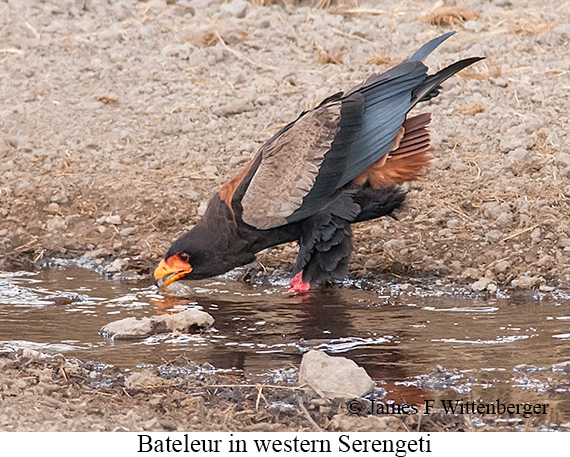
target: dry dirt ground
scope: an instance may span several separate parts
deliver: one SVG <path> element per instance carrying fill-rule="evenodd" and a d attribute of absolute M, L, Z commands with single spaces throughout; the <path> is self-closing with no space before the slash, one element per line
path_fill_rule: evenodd
<path fill-rule="evenodd" d="M 346 413 L 346 400 L 321 398 L 314 392 L 300 389 L 288 381 L 251 385 L 239 375 L 206 374 L 202 368 L 182 359 L 137 374 L 123 373 L 117 368 L 99 363 L 67 359 L 60 355 L 44 355 L 31 350 L 21 356 L 0 353 L 0 431 L 187 431 L 371 431 L 378 432 L 411 431 L 430 432 L 435 431 L 512 430 L 513 426 L 492 424 L 473 427 L 470 415 L 454 415 L 436 411 L 429 414 L 370 416 L 363 415 L 351 416 Z M 526 426 L 530 430 L 539 425 L 529 419 Z"/>
<path fill-rule="evenodd" d="M 570 1 L 467 1 L 456 7 L 455 2 L 416 1 L 322 2 L 326 9 L 283 3 L 263 7 L 240 0 L 224 3 L 213 0 L 67 0 L 55 3 L 36 0 L 0 0 L 0 269 L 40 267 L 54 257 L 84 259 L 112 274 L 133 271 L 147 275 L 171 243 L 198 219 L 213 191 L 245 165 L 262 143 L 287 122 L 328 95 L 348 88 L 408 57 L 426 41 L 452 28 L 458 32 L 425 62 L 434 70 L 466 56 L 487 56 L 485 60 L 445 83 L 443 94 L 420 109 L 434 113 L 431 128 L 435 158 L 425 180 L 410 185 L 406 207 L 397 220 L 387 219 L 358 225 L 351 274 L 403 280 L 412 276 L 494 293 L 498 288 L 570 289 Z M 274 247 L 259 257 L 268 271 L 289 269 L 295 257 L 295 246 Z M 32 405 L 43 391 L 25 376 L 20 381 Z M 112 396 L 127 411 L 135 400 L 151 394 Z M 75 387 L 56 383 L 53 390 L 76 399 Z M 106 395 L 94 393 L 78 403 L 100 402 Z M 4 367 L 15 378 L 22 361 Z"/>

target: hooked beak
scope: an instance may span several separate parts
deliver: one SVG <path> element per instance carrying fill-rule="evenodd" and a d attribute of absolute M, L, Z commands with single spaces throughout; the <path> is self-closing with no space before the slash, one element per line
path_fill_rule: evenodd
<path fill-rule="evenodd" d="M 167 260 L 163 259 L 155 269 L 153 274 L 156 285 L 161 288 L 164 288 L 173 282 L 181 278 L 192 271 L 192 267 L 187 263 L 185 263 L 176 258 L 171 258 Z"/>

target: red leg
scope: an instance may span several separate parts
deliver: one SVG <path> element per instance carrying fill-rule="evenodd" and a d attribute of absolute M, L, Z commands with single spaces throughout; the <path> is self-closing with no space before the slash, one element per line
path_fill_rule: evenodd
<path fill-rule="evenodd" d="M 309 282 L 303 282 L 302 277 L 302 270 L 291 280 L 289 285 L 290 289 L 286 292 L 287 294 L 302 293 L 308 292 L 311 286 Z"/>

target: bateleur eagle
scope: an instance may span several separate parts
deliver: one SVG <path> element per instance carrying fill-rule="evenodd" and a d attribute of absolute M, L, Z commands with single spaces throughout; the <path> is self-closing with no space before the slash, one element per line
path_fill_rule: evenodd
<path fill-rule="evenodd" d="M 478 57 L 461 60 L 431 75 L 422 61 L 438 46 L 455 32 L 449 32 L 428 42 L 407 60 L 381 74 L 373 74 L 366 81 L 347 92 L 332 95 L 282 129 L 266 142 L 246 168 L 217 191 L 200 221 L 173 244 L 154 272 L 155 283 L 161 288 L 181 279 L 201 279 L 221 274 L 241 265 L 254 261 L 256 252 L 285 242 L 298 241 L 299 251 L 289 292 L 304 292 L 313 284 L 328 282 L 346 275 L 352 247 L 351 224 L 389 215 L 403 204 L 405 194 L 397 185 L 422 177 L 430 159 L 429 113 L 407 117 L 413 107 L 438 95 L 443 82 L 462 69 L 482 59 Z"/>

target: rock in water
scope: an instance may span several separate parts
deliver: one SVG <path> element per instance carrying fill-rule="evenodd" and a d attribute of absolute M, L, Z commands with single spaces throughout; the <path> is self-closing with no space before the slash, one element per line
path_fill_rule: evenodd
<path fill-rule="evenodd" d="M 213 324 L 214 318 L 207 313 L 196 309 L 189 309 L 176 314 L 155 316 L 151 317 L 151 322 L 153 322 L 156 334 L 164 331 L 164 329 L 174 332 L 188 333 L 199 328 L 208 328 Z"/>
<path fill-rule="evenodd" d="M 101 335 L 119 339 L 142 338 L 152 334 L 152 326 L 149 318 L 138 319 L 134 317 L 131 317 L 112 322 L 104 326 L 100 331 Z"/>
<path fill-rule="evenodd" d="M 153 334 L 159 333 L 174 332 L 189 333 L 197 329 L 210 327 L 214 323 L 214 318 L 206 312 L 194 309 L 189 309 L 176 314 L 147 317 L 140 319 L 131 317 L 112 322 L 104 326 L 100 331 L 101 335 L 118 339 L 143 338 Z"/>
<path fill-rule="evenodd" d="M 303 356 L 300 368 L 299 379 L 299 384 L 308 386 L 330 398 L 362 396 L 368 393 L 375 387 L 375 383 L 366 372 L 364 368 L 358 366 L 355 362 L 344 357 L 332 357 L 321 351 L 311 350 Z"/>

